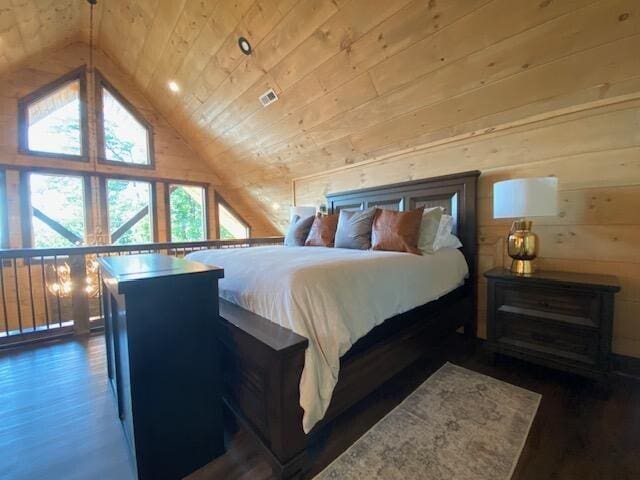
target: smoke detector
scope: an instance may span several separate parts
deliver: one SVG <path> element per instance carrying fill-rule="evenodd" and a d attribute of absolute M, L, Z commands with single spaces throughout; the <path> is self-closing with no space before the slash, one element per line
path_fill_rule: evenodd
<path fill-rule="evenodd" d="M 260 96 L 259 99 L 264 108 L 265 107 L 278 100 L 278 96 L 277 95 L 273 89 L 269 89 L 269 90 Z"/>

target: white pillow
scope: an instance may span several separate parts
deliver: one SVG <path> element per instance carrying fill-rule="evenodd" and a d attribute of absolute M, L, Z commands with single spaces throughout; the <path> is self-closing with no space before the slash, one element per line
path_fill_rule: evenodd
<path fill-rule="evenodd" d="M 459 239 L 451 233 L 453 226 L 453 217 L 449 215 L 442 215 L 437 234 L 432 246 L 432 253 L 443 248 L 460 248 L 462 245 Z"/>
<path fill-rule="evenodd" d="M 460 248 L 462 245 L 459 239 L 451 233 L 453 226 L 453 217 L 442 213 L 444 210 L 439 206 L 434 209 L 429 209 L 423 216 L 423 223 L 421 226 L 421 235 L 418 247 L 424 253 L 433 253 L 443 248 Z M 423 235 L 423 225 L 424 223 L 424 238 Z M 435 234 L 432 233 L 435 228 Z M 434 211 L 439 209 L 439 212 Z"/>
<path fill-rule="evenodd" d="M 428 208 L 424 210 L 421 222 L 418 244 L 418 249 L 424 252 L 433 248 L 433 244 L 436 239 L 438 232 L 441 219 L 444 213 L 444 209 L 441 207 L 434 207 L 432 208 Z"/>

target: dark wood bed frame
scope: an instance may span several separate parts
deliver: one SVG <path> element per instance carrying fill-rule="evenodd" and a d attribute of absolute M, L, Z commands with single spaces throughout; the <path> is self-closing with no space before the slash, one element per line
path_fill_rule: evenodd
<path fill-rule="evenodd" d="M 358 209 L 372 206 L 403 211 L 421 207 L 443 206 L 455 219 L 454 231 L 464 244 L 462 249 L 471 273 L 465 284 L 441 298 L 389 319 L 358 341 L 341 359 L 340 375 L 328 410 L 323 420 L 307 436 L 302 429 L 303 412 L 299 400 L 299 384 L 303 368 L 307 339 L 266 319 L 223 300 L 220 301 L 221 329 L 225 403 L 232 413 L 257 439 L 270 459 L 277 478 L 301 478 L 308 467 L 307 444 L 309 437 L 323 425 L 368 395 L 385 382 L 428 352 L 430 345 L 437 345 L 448 335 L 463 326 L 466 335 L 476 336 L 475 296 L 476 241 L 476 185 L 480 171 L 470 172 L 348 192 L 327 195 L 329 212 L 337 212 L 342 209 Z"/>

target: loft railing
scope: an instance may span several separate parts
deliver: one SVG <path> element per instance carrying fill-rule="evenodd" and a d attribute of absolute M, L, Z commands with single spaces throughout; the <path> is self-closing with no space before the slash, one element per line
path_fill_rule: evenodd
<path fill-rule="evenodd" d="M 283 237 L 263 237 L 234 240 L 213 240 L 190 242 L 157 243 L 128 245 L 110 245 L 41 249 L 12 249 L 0 250 L 0 349 L 20 345 L 34 341 L 75 334 L 85 334 L 103 327 L 102 295 L 97 258 L 104 256 L 127 255 L 145 253 L 161 253 L 181 257 L 191 252 L 206 249 L 237 248 L 283 244 Z"/>

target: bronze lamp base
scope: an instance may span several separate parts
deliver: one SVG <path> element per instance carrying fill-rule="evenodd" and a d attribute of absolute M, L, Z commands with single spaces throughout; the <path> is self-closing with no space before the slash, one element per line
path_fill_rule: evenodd
<path fill-rule="evenodd" d="M 536 258 L 537 250 L 537 236 L 531 231 L 532 221 L 519 220 L 513 222 L 511 230 L 508 239 L 508 254 L 512 259 L 511 272 L 516 274 L 525 275 L 530 274 L 534 272 L 534 267 L 532 261 Z"/>

